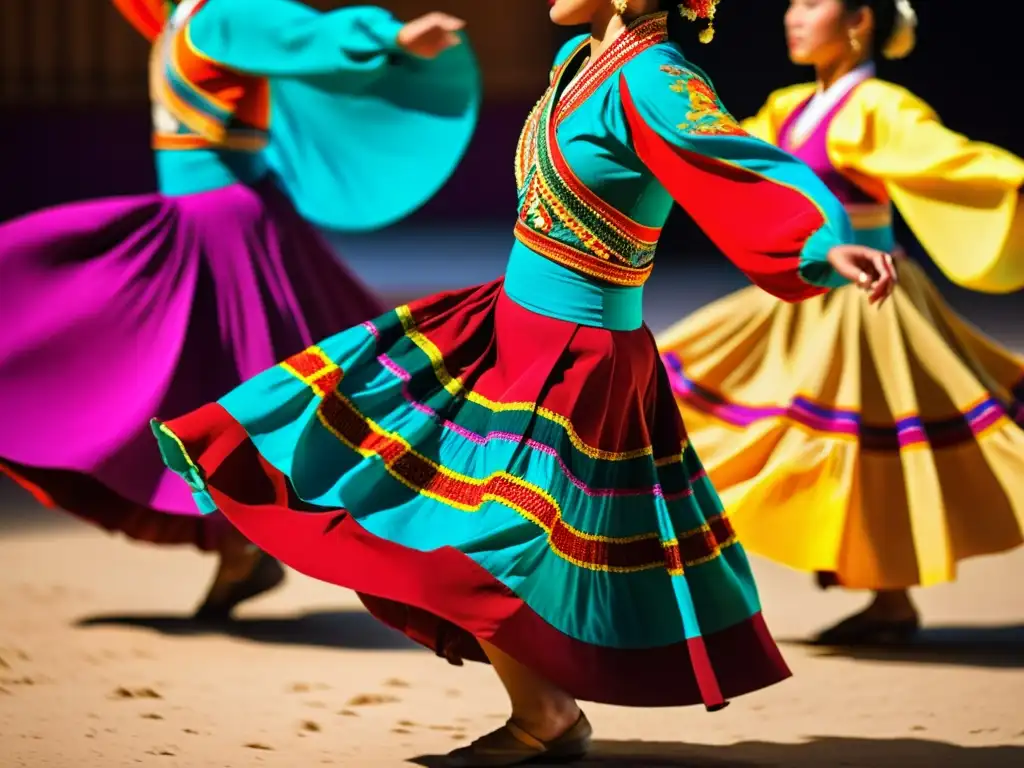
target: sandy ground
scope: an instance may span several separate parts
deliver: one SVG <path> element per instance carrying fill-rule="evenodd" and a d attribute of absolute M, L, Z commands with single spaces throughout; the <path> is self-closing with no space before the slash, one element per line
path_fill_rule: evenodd
<path fill-rule="evenodd" d="M 206 584 L 213 562 L 188 549 L 159 549 L 127 542 L 34 507 L 28 497 L 8 485 L 0 488 L 4 522 L 0 537 L 0 765 L 4 768 L 110 768 L 144 766 L 203 768 L 430 765 L 433 757 L 502 722 L 503 696 L 487 667 L 454 668 L 413 646 L 366 615 L 351 594 L 291 573 L 284 588 L 246 607 L 230 634 L 202 633 L 185 619 Z M 818 592 L 806 577 L 756 562 L 767 615 L 796 674 L 791 681 L 739 700 L 722 713 L 708 714 L 699 709 L 631 710 L 592 705 L 587 709 L 601 740 L 589 765 L 727 767 L 751 766 L 981 768 L 1024 765 L 1024 552 L 970 563 L 955 586 L 932 589 L 919 595 L 930 627 L 919 647 L 900 653 L 837 654 L 801 645 L 799 638 L 861 603 L 860 596 Z"/>
<path fill-rule="evenodd" d="M 202 633 L 186 619 L 207 584 L 214 562 L 188 549 L 159 549 L 126 542 L 36 507 L 26 495 L 0 480 L 0 768 L 213 768 L 431 765 L 431 758 L 498 726 L 504 718 L 504 698 L 489 669 L 476 665 L 455 669 L 370 619 L 350 593 L 292 574 L 283 589 L 246 607 L 230 634 Z M 638 711 L 591 705 L 587 710 L 601 740 L 587 766 L 737 768 L 769 766 L 803 768 L 1021 768 L 1024 760 L 1024 552 L 968 563 L 958 583 L 919 594 L 928 627 L 917 647 L 897 653 L 830 653 L 801 644 L 800 639 L 860 606 L 864 596 L 818 591 L 805 576 L 755 561 L 768 618 L 796 675 L 773 689 L 739 699 L 723 712 L 709 715 L 698 708 Z M 649 292 L 649 321 L 656 330 L 711 298 L 743 284 L 736 274 L 702 268 L 679 279 L 659 281 Z M 1021 352 L 1024 344 L 1017 297 L 983 297 L 951 291 L 955 306 Z M 415 250 L 397 240 L 385 271 L 372 242 L 347 244 L 346 256 L 377 290 L 395 292 L 396 258 L 421 251 L 429 240 L 414 232 Z M 455 271 L 465 284 L 499 274 L 508 237 L 504 229 L 485 243 L 470 243 L 494 258 L 463 260 Z M 447 257 L 460 239 L 436 241 L 435 260 Z M 420 290 L 452 287 L 450 268 L 438 272 L 438 283 Z M 413 265 L 408 274 L 435 274 Z"/>

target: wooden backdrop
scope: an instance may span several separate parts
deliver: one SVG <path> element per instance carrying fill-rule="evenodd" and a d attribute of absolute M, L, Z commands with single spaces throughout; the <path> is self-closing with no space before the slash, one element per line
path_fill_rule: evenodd
<path fill-rule="evenodd" d="M 0 102 L 7 106 L 124 105 L 146 102 L 147 45 L 111 6 L 109 0 L 0 0 Z M 543 87 L 554 45 L 554 29 L 547 18 L 547 6 L 538 0 L 379 0 L 375 3 L 388 8 L 405 20 L 430 10 L 444 10 L 466 19 L 484 74 L 487 99 L 501 101 L 518 101 L 535 97 Z M 347 3 L 328 0 L 309 0 L 309 4 L 322 8 L 336 7 Z"/>

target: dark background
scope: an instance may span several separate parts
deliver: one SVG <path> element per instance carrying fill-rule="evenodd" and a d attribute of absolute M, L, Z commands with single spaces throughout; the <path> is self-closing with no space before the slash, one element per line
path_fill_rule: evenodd
<path fill-rule="evenodd" d="M 104 0 L 1 0 L 0 5 L 0 166 L 3 170 L 0 220 L 58 203 L 95 197 L 148 192 L 156 188 L 149 143 L 149 109 L 145 91 L 147 46 Z M 466 159 L 442 193 L 404 225 L 369 237 L 339 238 L 339 250 L 371 284 L 386 292 L 432 290 L 498 275 L 510 242 L 515 203 L 512 162 L 515 144 L 524 116 L 543 90 L 553 54 L 562 41 L 581 30 L 555 28 L 548 20 L 545 0 L 381 0 L 406 20 L 431 9 L 449 10 L 465 18 L 485 76 L 486 94 L 480 126 Z M 1014 114 L 1021 86 L 1019 30 L 989 5 L 915 0 L 920 21 L 918 50 L 904 62 L 879 62 L 880 75 L 905 86 L 930 103 L 951 128 L 1024 154 L 1024 138 Z M 722 0 L 715 41 L 704 46 L 694 37 L 686 53 L 710 73 L 728 108 L 739 118 L 755 112 L 772 89 L 810 78 L 810 72 L 788 63 L 781 24 L 786 0 Z M 668 224 L 659 254 L 659 274 L 701 268 L 686 278 L 686 301 L 654 305 L 658 326 L 743 282 L 680 211 Z M 995 312 L 989 322 L 1012 333 L 1024 314 L 1019 296 L 992 299 L 959 291 L 937 276 L 942 289 L 961 310 Z M 393 285 L 398 272 L 417 284 Z M 899 238 L 915 252 L 910 236 L 901 228 Z M 320 0 L 311 3 L 323 7 L 345 4 Z"/>
<path fill-rule="evenodd" d="M 120 57 L 132 56 L 134 66 L 105 69 L 79 49 L 92 44 L 101 53 L 131 33 L 105 0 L 61 0 L 49 14 L 39 12 L 54 0 L 2 0 L 0 19 L 7 65 L 2 73 L 4 118 L 0 124 L 0 154 L 4 177 L 0 218 L 6 218 L 50 204 L 89 197 L 150 191 L 156 186 L 149 151 L 149 117 L 145 94 L 145 45 L 141 41 Z M 881 76 L 904 85 L 929 102 L 952 128 L 1024 154 L 1020 123 L 1012 119 L 1021 82 L 1019 30 L 983 4 L 915 0 L 921 26 L 918 49 L 907 61 L 879 63 Z M 516 67 L 524 73 L 512 87 L 489 82 L 483 119 L 468 159 L 444 192 L 417 216 L 420 222 L 439 218 L 511 221 L 514 211 L 511 160 L 521 121 L 544 87 L 544 76 L 557 44 L 579 30 L 549 29 L 545 0 L 476 0 L 469 28 L 487 74 L 489 66 Z M 709 46 L 693 41 L 686 53 L 710 73 L 727 106 L 738 118 L 754 113 L 772 89 L 809 78 L 809 72 L 788 63 L 781 26 L 786 0 L 724 0 L 720 6 L 717 37 Z M 460 2 L 384 2 L 385 6 L 398 7 L 404 17 L 436 7 L 459 11 Z M 502 62 L 493 61 L 494 37 L 502 38 Z M 506 23 L 511 13 L 522 18 L 518 26 Z M 522 39 L 508 40 L 516 32 Z"/>

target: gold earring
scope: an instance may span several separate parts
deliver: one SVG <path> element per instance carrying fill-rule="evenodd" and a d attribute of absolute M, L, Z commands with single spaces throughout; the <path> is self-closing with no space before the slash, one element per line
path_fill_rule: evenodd
<path fill-rule="evenodd" d="M 618 15 L 624 15 L 628 10 L 629 0 L 612 0 L 612 4 L 613 8 Z"/>
<path fill-rule="evenodd" d="M 850 46 L 853 52 L 859 54 L 862 49 L 862 45 L 860 41 L 856 36 L 852 29 L 849 33 L 849 38 Z"/>

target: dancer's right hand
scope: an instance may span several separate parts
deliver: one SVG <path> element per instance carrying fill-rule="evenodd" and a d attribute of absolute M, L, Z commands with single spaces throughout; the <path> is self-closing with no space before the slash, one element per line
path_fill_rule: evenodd
<path fill-rule="evenodd" d="M 416 56 L 429 59 L 434 58 L 444 51 L 461 43 L 461 39 L 456 33 L 465 27 L 465 21 L 442 12 L 431 12 L 406 23 L 399 32 L 397 42 L 406 51 Z"/>

